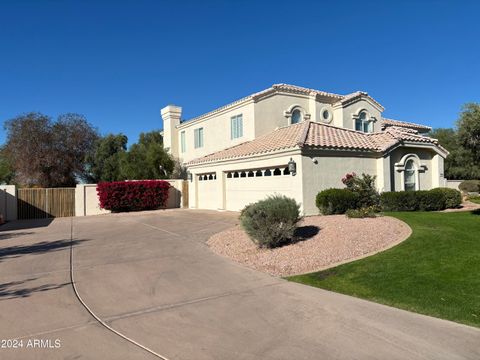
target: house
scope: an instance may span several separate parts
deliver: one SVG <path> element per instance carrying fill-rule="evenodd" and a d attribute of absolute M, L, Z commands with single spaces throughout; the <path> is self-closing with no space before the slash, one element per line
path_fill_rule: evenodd
<path fill-rule="evenodd" d="M 443 170 L 444 159 L 448 153 L 436 140 L 425 135 L 431 128 L 427 126 L 382 117 L 383 106 L 365 92 L 355 92 L 345 96 L 286 84 L 277 84 L 265 90 L 248 96 L 187 121 L 181 121 L 181 108 L 172 104 L 160 110 L 164 125 L 164 144 L 171 154 L 185 164 L 190 172 L 189 203 L 190 208 L 209 209 L 240 210 L 246 205 L 273 194 L 283 194 L 296 199 L 302 206 L 305 215 L 318 214 L 314 198 L 319 191 L 332 187 L 343 188 L 341 179 L 347 172 L 366 173 L 377 176 L 378 191 L 391 191 L 429 189 L 445 185 Z"/>

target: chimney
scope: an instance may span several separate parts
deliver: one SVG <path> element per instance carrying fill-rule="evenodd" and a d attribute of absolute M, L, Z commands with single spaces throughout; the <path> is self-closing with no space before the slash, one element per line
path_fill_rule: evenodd
<path fill-rule="evenodd" d="M 180 120 L 182 111 L 181 107 L 173 105 L 169 105 L 161 109 L 161 116 L 163 120 L 163 136 L 164 148 L 167 149 L 168 147 L 168 152 L 174 156 L 174 157 L 178 158 L 179 154 L 178 139 L 178 131 L 176 127 L 180 124 Z"/>

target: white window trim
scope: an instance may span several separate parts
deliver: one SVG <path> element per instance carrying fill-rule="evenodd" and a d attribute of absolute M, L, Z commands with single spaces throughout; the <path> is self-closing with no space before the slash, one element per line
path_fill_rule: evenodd
<path fill-rule="evenodd" d="M 420 190 L 420 173 L 427 171 L 427 166 L 421 163 L 421 160 L 418 155 L 411 153 L 403 156 L 401 160 L 394 165 L 397 172 L 400 172 L 401 178 L 401 190 L 405 192 L 405 170 L 406 164 L 409 160 L 413 160 L 415 171 L 416 180 L 415 185 L 415 190 Z"/>
<path fill-rule="evenodd" d="M 230 119 L 231 135 L 231 140 L 239 139 L 243 137 L 243 114 L 239 114 L 234 116 L 233 115 Z M 233 136 L 235 135 L 234 127 L 234 123 L 238 122 L 239 118 L 241 121 L 241 126 L 236 129 L 241 131 L 239 131 L 239 136 L 237 130 L 237 136 Z"/>
<path fill-rule="evenodd" d="M 373 130 L 368 132 L 368 133 L 372 133 L 374 129 L 374 124 L 377 120 L 375 117 L 371 116 L 368 110 L 366 109 L 360 109 L 360 110 L 353 114 L 352 113 L 353 125 L 354 125 L 353 128 L 354 130 L 359 131 L 360 130 L 356 130 L 356 121 L 359 120 L 360 120 L 360 114 L 363 112 L 367 113 L 366 114 L 366 119 L 361 121 L 364 122 L 368 122 L 369 124 L 369 128 L 371 125 L 371 130 Z M 360 131 L 364 132 L 363 130 Z"/>
<path fill-rule="evenodd" d="M 184 130 L 180 132 L 180 147 L 181 153 L 185 153 L 186 151 L 186 134 L 185 130 Z"/>
<path fill-rule="evenodd" d="M 199 128 L 194 129 L 194 148 L 196 149 L 205 147 L 204 146 L 204 129 L 203 127 L 199 127 Z M 197 134 L 198 136 L 198 142 L 197 139 Z M 201 133 L 201 137 L 200 135 Z"/>
<path fill-rule="evenodd" d="M 327 107 L 321 107 L 319 115 L 321 122 L 326 123 L 328 124 L 332 122 L 333 118 L 333 113 L 331 109 Z M 326 110 L 328 113 L 328 117 L 325 119 L 323 116 L 323 114 Z"/>
<path fill-rule="evenodd" d="M 306 112 L 299 104 L 295 104 L 291 106 L 286 110 L 284 112 L 284 116 L 287 118 L 289 125 L 292 125 L 292 115 L 295 110 L 299 110 L 301 112 L 302 116 L 301 122 L 310 120 L 311 116 L 311 114 L 307 113 Z"/>

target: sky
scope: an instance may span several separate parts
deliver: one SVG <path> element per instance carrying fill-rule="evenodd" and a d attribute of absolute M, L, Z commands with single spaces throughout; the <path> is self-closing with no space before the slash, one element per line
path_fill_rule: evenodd
<path fill-rule="evenodd" d="M 453 127 L 464 102 L 480 102 L 480 27 L 478 23 L 479 1 L 367 1 L 182 1 L 0 0 L 0 122 L 28 112 L 40 112 L 55 118 L 60 114 L 70 112 L 82 114 L 103 134 L 124 132 L 133 144 L 141 132 L 163 128 L 159 109 L 169 104 L 183 106 L 183 119 L 188 119 L 278 83 L 287 83 L 342 94 L 359 90 L 367 92 L 385 107 L 384 116 L 439 127 Z M 1 128 L 0 143 L 4 143 L 6 134 Z"/>

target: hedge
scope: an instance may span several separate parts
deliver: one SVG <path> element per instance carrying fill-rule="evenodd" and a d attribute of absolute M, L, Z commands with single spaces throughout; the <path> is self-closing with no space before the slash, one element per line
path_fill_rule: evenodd
<path fill-rule="evenodd" d="M 242 211 L 240 217 L 240 221 L 243 228 L 252 240 L 260 247 L 264 247 L 271 248 L 287 244 L 293 240 L 297 222 L 301 219 L 300 214 L 300 205 L 293 199 L 284 196 L 276 195 L 246 206 Z"/>
<path fill-rule="evenodd" d="M 320 211 L 323 215 L 340 214 L 344 214 L 348 210 L 357 208 L 357 204 L 359 200 L 359 195 L 347 189 L 341 189 L 331 188 L 318 193 L 316 199 L 316 205 Z"/>
<path fill-rule="evenodd" d="M 381 206 L 384 211 L 436 211 L 443 210 L 446 208 L 455 208 L 461 205 L 461 195 L 459 191 L 453 189 L 441 188 L 436 188 L 428 191 L 411 191 L 385 192 L 381 194 Z"/>
<path fill-rule="evenodd" d="M 157 209 L 165 206 L 168 196 L 168 192 L 170 185 L 168 182 L 160 180 L 143 180 L 141 181 L 129 181 L 107 182 L 102 182 L 97 185 L 97 191 L 100 203 L 100 207 L 115 212 L 148 210 Z"/>

